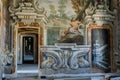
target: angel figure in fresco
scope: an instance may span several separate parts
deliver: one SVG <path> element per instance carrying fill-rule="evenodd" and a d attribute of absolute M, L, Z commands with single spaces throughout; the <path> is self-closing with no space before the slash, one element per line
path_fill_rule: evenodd
<path fill-rule="evenodd" d="M 109 63 L 110 65 L 109 60 L 108 45 L 107 44 L 103 44 L 101 45 L 98 40 L 96 40 L 94 45 L 93 46 L 93 64 L 101 69 L 105 70 L 105 71 L 109 70 Z M 107 54 L 106 55 L 106 53 L 107 53 Z"/>
<path fill-rule="evenodd" d="M 83 42 L 83 37 L 79 31 L 79 29 L 78 31 L 80 22 L 79 20 L 74 20 L 72 19 L 70 23 L 70 27 L 62 32 L 60 36 L 59 41 L 61 43 L 71 43 L 82 44 Z"/>
<path fill-rule="evenodd" d="M 63 32 L 61 36 L 63 36 L 63 37 L 68 33 L 79 34 L 81 32 L 78 31 L 78 27 L 80 23 L 80 21 L 78 20 L 74 20 L 72 19 L 70 23 L 70 26 L 72 27 L 70 27 L 66 30 Z"/>

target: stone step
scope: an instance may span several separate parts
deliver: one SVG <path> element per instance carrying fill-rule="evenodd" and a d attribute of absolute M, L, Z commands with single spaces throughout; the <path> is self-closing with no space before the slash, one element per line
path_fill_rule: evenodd
<path fill-rule="evenodd" d="M 9 80 L 91 80 L 92 78 L 93 77 L 89 78 L 91 77 L 87 78 L 88 77 L 84 78 L 67 78 L 55 79 L 50 78 L 52 79 L 42 79 L 35 77 L 37 78 L 33 77 L 29 77 L 27 78 L 16 78 L 6 79 Z M 98 77 L 98 80 L 104 80 L 100 78 L 102 77 Z"/>
<path fill-rule="evenodd" d="M 8 80 L 41 80 L 37 78 L 32 77 L 34 78 L 12 78 Z"/>

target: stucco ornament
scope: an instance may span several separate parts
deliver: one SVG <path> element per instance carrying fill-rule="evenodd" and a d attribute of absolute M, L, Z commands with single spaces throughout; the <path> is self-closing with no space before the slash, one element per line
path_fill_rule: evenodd
<path fill-rule="evenodd" d="M 43 69 L 47 68 L 49 69 L 56 70 L 54 71 L 62 69 L 76 70 L 82 68 L 86 68 L 90 67 L 89 59 L 88 58 L 89 48 L 83 47 L 82 45 L 81 51 L 78 47 L 77 49 L 78 45 L 75 49 L 73 46 L 73 48 L 70 46 L 69 45 L 65 46 L 61 45 L 63 46 L 59 46 L 55 47 L 56 46 L 50 47 L 42 47 L 41 49 L 42 53 L 41 53 L 43 57 L 42 68 Z"/>
<path fill-rule="evenodd" d="M 13 53 L 12 53 L 6 48 L 2 49 L 0 49 L 0 61 L 1 65 L 6 66 L 4 65 L 11 64 L 12 63 L 13 57 Z"/>
<path fill-rule="evenodd" d="M 37 12 L 37 13 L 41 14 L 45 14 L 46 13 L 45 8 L 41 7 L 40 5 L 40 1 L 38 0 L 33 0 L 32 2 L 33 6 Z"/>

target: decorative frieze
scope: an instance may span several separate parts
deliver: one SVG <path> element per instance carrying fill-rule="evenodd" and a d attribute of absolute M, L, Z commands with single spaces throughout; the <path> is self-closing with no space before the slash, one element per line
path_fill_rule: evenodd
<path fill-rule="evenodd" d="M 98 5 L 98 7 L 95 11 L 95 15 L 94 13 L 93 16 L 92 16 L 94 20 L 97 25 L 110 24 L 110 26 L 112 22 L 113 22 L 115 18 L 116 17 L 112 15 L 105 9 L 104 5 Z M 112 25 L 113 25 L 113 24 L 112 23 Z"/>
<path fill-rule="evenodd" d="M 107 5 L 109 3 L 105 0 L 104 3 L 98 4 L 96 6 L 92 6 L 92 9 L 87 8 L 89 9 L 86 9 L 86 14 L 85 21 L 87 24 L 91 23 L 91 22 L 96 24 L 100 26 L 104 24 L 109 24 L 113 26 L 114 24 L 113 23 L 115 19 L 115 10 L 111 11 L 110 12 L 109 7 L 111 6 Z M 90 11 L 90 9 L 91 10 L 91 14 Z"/>
<path fill-rule="evenodd" d="M 43 23 L 42 24 L 44 23 L 45 25 L 47 21 L 46 15 L 45 17 L 46 13 L 45 15 L 45 9 L 41 7 L 41 8 L 37 6 L 39 6 L 36 1 L 23 1 L 19 3 L 19 7 L 17 8 L 12 5 L 9 7 L 9 12 L 12 14 L 10 14 L 13 20 L 14 18 L 16 22 L 16 19 L 21 22 L 24 22 L 26 24 L 31 24 L 32 22 L 36 22 L 36 20 L 39 24 L 42 20 Z"/>

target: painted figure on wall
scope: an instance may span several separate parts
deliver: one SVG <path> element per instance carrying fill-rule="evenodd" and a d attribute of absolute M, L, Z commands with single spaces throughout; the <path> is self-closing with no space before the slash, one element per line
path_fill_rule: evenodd
<path fill-rule="evenodd" d="M 110 45 L 109 34 L 109 30 L 105 29 L 93 29 L 92 32 L 92 38 L 91 36 L 92 40 L 92 59 L 93 65 L 104 72 L 109 72 L 110 70 Z"/>
<path fill-rule="evenodd" d="M 60 43 L 76 43 L 78 45 L 82 45 L 84 41 L 83 38 L 84 40 L 83 36 L 85 36 L 81 34 L 79 30 L 81 30 L 77 28 L 79 28 L 80 21 L 83 22 L 85 14 L 85 11 L 91 4 L 94 5 L 94 0 L 71 0 L 72 5 L 72 9 L 73 8 L 75 13 L 76 13 L 77 16 L 75 20 L 71 20 L 70 24 L 71 26 L 71 27 L 67 29 L 62 32 L 60 37 L 59 40 Z"/>
<path fill-rule="evenodd" d="M 71 43 L 76 43 L 76 41 L 78 45 L 79 43 L 79 45 L 83 43 L 84 29 L 80 29 L 79 30 L 79 31 L 76 29 L 71 31 L 73 31 L 72 33 L 75 31 L 75 33 L 76 31 L 78 35 L 78 32 L 80 36 L 78 38 L 77 36 L 75 37 L 76 36 L 73 37 L 74 34 L 71 34 L 71 35 L 69 34 L 69 36 L 71 37 L 72 35 L 73 39 L 74 40 L 67 40 L 66 38 L 68 37 L 68 33 L 69 33 L 71 33 L 70 32 L 72 28 L 68 28 L 69 24 L 69 20 L 73 17 L 77 16 L 75 20 L 77 20 L 75 21 L 71 20 L 70 26 L 71 24 L 72 23 L 78 21 L 81 21 L 79 22 L 84 23 L 85 11 L 90 5 L 91 7 L 91 2 L 93 6 L 94 2 L 94 0 L 55 0 L 57 1 L 52 0 L 48 1 L 49 0 L 41 0 L 40 3 L 42 5 L 39 5 L 45 8 L 47 12 L 46 14 L 48 17 L 48 28 L 47 32 L 48 32 L 47 38 L 48 40 L 47 44 L 49 45 L 53 45 L 58 42 Z M 56 29 L 59 28 L 59 30 Z M 81 30 L 81 33 L 79 32 Z M 66 35 L 67 33 L 67 37 Z M 57 32 L 58 31 L 60 32 Z M 60 36 L 62 37 L 59 37 Z"/>
<path fill-rule="evenodd" d="M 83 37 L 80 32 L 79 30 L 79 26 L 80 22 L 79 20 L 74 20 L 72 19 L 70 23 L 70 26 L 72 26 L 62 32 L 59 40 L 60 43 L 74 43 L 79 44 L 77 45 L 83 44 Z"/>

